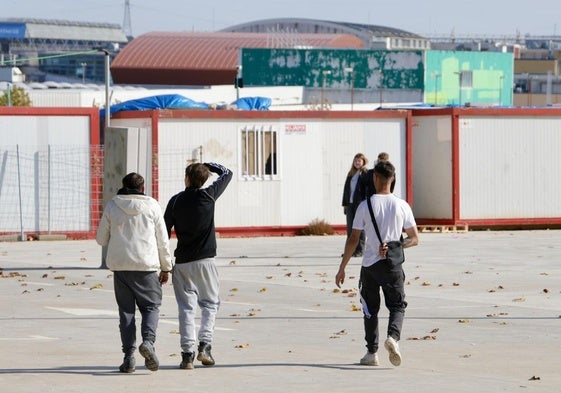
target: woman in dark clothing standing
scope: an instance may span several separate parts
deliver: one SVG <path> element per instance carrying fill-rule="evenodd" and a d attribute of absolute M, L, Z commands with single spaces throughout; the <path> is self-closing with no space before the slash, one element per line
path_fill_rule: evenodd
<path fill-rule="evenodd" d="M 365 155 L 361 153 L 358 153 L 354 156 L 351 168 L 348 172 L 343 191 L 342 205 L 344 208 L 344 214 L 346 215 L 347 237 L 349 237 L 352 231 L 352 226 L 356 210 L 358 206 L 365 198 L 364 193 L 365 191 L 363 182 L 366 174 L 368 161 Z M 362 232 L 360 239 L 360 241 L 353 254 L 354 257 L 361 257 L 363 253 L 363 249 L 365 238 Z"/>

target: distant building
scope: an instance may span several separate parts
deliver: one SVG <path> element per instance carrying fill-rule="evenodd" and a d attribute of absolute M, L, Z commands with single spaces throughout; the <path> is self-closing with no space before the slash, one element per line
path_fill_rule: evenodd
<path fill-rule="evenodd" d="M 47 74 L 52 74 L 65 80 L 69 78 L 85 82 L 99 82 L 104 80 L 104 53 L 96 50 L 103 49 L 114 55 L 129 42 L 118 24 L 100 23 L 90 23 L 55 20 L 14 18 L 2 18 L 0 22 L 0 66 L 19 66 L 25 74 L 27 82 L 42 82 L 47 80 Z"/>

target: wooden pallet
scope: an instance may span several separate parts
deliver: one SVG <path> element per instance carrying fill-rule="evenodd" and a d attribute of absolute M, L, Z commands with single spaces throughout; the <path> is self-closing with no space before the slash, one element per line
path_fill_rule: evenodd
<path fill-rule="evenodd" d="M 442 233 L 451 232 L 453 233 L 468 232 L 468 225 L 418 225 L 418 231 L 421 233 L 426 233 L 435 232 Z"/>

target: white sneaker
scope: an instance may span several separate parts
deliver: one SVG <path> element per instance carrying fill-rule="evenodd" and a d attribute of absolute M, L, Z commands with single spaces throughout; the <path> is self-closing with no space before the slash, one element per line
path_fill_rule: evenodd
<path fill-rule="evenodd" d="M 386 340 L 384 344 L 384 345 L 387 351 L 388 349 L 389 355 L 389 359 L 392 365 L 397 366 L 401 365 L 401 356 L 398 343 L 394 338 L 390 336 Z"/>
<path fill-rule="evenodd" d="M 379 365 L 379 361 L 377 353 L 371 353 L 367 351 L 363 358 L 360 359 L 360 364 L 363 365 L 373 366 L 377 366 Z"/>

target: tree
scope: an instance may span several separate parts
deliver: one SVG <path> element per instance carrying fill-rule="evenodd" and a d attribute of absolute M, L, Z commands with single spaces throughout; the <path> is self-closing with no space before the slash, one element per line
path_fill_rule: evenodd
<path fill-rule="evenodd" d="M 32 103 L 28 94 L 22 87 L 15 86 L 11 86 L 10 97 L 11 106 L 32 106 Z M 6 89 L 0 97 L 0 106 L 8 106 L 8 92 Z"/>

